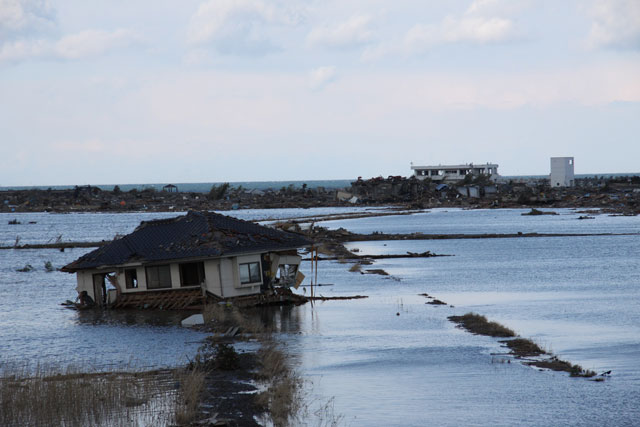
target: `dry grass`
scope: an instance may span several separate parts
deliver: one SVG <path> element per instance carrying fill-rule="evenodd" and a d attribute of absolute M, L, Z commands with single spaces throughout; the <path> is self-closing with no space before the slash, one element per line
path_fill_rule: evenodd
<path fill-rule="evenodd" d="M 299 412 L 302 404 L 301 391 L 303 383 L 301 377 L 288 363 L 289 359 L 276 343 L 270 342 L 265 342 L 258 354 L 261 365 L 259 375 L 267 384 L 267 389 L 257 396 L 258 403 L 267 408 L 273 424 L 279 426 L 289 425 Z"/>
<path fill-rule="evenodd" d="M 162 425 L 164 420 L 172 418 L 172 403 L 170 397 L 170 376 L 166 371 L 141 372 L 84 373 L 72 368 L 62 371 L 50 368 L 36 367 L 35 369 L 3 367 L 0 379 L 0 425 L 7 426 L 39 425 L 44 426 L 80 426 L 106 424 L 115 426 L 136 425 Z"/>
<path fill-rule="evenodd" d="M 350 272 L 360 272 L 362 268 L 362 265 L 359 263 L 354 263 L 349 269 Z"/>
<path fill-rule="evenodd" d="M 527 365 L 559 371 L 569 372 L 572 377 L 592 377 L 597 374 L 593 371 L 584 369 L 579 365 L 575 365 L 559 359 L 543 349 L 537 344 L 530 339 L 518 338 L 508 340 L 499 341 L 506 345 L 516 357 L 534 357 L 544 355 L 549 356 L 546 359 L 527 362 Z M 494 337 L 500 337 L 511 338 L 517 336 L 514 331 L 498 323 L 494 322 L 488 321 L 486 317 L 473 313 L 468 313 L 462 316 L 450 316 L 448 319 L 474 334 L 486 335 Z"/>
<path fill-rule="evenodd" d="M 516 339 L 500 341 L 500 342 L 505 344 L 512 352 L 514 354 L 521 357 L 529 357 L 542 355 L 548 353 L 530 339 L 520 338 L 514 338 Z"/>
<path fill-rule="evenodd" d="M 468 313 L 462 316 L 449 316 L 448 319 L 453 322 L 458 324 L 461 327 L 472 333 L 482 335 L 507 338 L 516 336 L 516 333 L 512 330 L 496 322 L 490 321 L 484 316 L 473 313 Z"/>
<path fill-rule="evenodd" d="M 247 312 L 243 312 L 238 308 L 232 305 L 210 304 L 204 307 L 203 314 L 205 324 L 212 328 L 217 332 L 223 333 L 230 327 L 238 326 L 243 333 L 255 336 L 262 336 L 270 333 L 271 331 L 261 320 L 255 313 Z"/>
<path fill-rule="evenodd" d="M 558 359 L 558 358 L 554 356 L 549 359 L 537 361 L 530 362 L 526 363 L 531 366 L 537 366 L 535 367 L 550 369 L 555 371 L 559 371 L 568 372 L 571 377 L 583 377 L 590 378 L 596 375 L 596 372 L 591 370 L 587 370 L 576 364 L 572 364 L 566 361 Z"/>
<path fill-rule="evenodd" d="M 205 380 L 205 372 L 199 369 L 193 369 L 180 371 L 176 373 L 178 381 L 180 385 L 180 391 L 176 397 L 175 408 L 175 422 L 179 425 L 190 425 L 200 413 L 198 412 L 201 394 L 204 388 Z"/>
<path fill-rule="evenodd" d="M 203 319 L 206 324 L 216 323 L 223 324 L 227 324 L 228 320 L 230 309 L 224 305 L 215 303 L 205 305 L 203 312 Z"/>

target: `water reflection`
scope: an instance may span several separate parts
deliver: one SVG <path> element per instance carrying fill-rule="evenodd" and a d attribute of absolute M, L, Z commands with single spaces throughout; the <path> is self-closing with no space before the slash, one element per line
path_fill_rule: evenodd
<path fill-rule="evenodd" d="M 75 320 L 75 323 L 79 325 L 99 325 L 122 326 L 136 326 L 145 325 L 155 327 L 162 327 L 179 326 L 182 319 L 183 319 L 195 313 L 189 310 L 175 311 L 151 310 L 138 310 L 132 309 L 124 310 L 102 309 L 89 309 L 85 310 L 78 310 Z"/>

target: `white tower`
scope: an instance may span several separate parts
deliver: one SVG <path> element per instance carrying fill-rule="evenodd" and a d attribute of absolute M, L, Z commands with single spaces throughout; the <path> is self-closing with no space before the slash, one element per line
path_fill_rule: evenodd
<path fill-rule="evenodd" d="M 575 185 L 574 174 L 574 157 L 550 157 L 550 167 L 551 171 L 550 176 L 550 183 L 552 188 L 559 187 L 572 187 Z"/>

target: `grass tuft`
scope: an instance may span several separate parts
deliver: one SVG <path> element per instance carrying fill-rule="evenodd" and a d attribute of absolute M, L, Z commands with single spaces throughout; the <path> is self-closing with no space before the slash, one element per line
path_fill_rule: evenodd
<path fill-rule="evenodd" d="M 509 340 L 499 341 L 504 344 L 511 349 L 512 353 L 518 356 L 523 357 L 530 357 L 537 356 L 548 353 L 540 347 L 534 342 L 530 339 L 520 338 L 514 338 L 516 339 Z"/>
<path fill-rule="evenodd" d="M 190 370 L 185 370 L 177 372 L 177 380 L 180 385 L 180 393 L 176 396 L 175 409 L 175 420 L 178 425 L 190 425 L 196 418 L 199 414 L 200 397 L 204 388 L 205 378 L 205 372 L 200 369 L 194 369 Z"/>
<path fill-rule="evenodd" d="M 54 426 L 60 425 L 69 426 L 104 425 L 118 426 L 135 425 L 158 425 L 165 424 L 173 418 L 174 399 L 170 396 L 178 394 L 171 387 L 171 375 L 166 371 L 136 372 L 83 372 L 73 368 L 62 370 L 37 366 L 34 370 L 27 367 L 11 367 L 3 366 L 0 372 L 0 425 L 12 426 L 31 425 Z"/>
<path fill-rule="evenodd" d="M 291 419 L 295 417 L 298 413 L 302 405 L 302 399 L 300 395 L 303 383 L 302 379 L 299 375 L 288 363 L 288 358 L 278 345 L 272 342 L 265 342 L 259 351 L 258 355 L 261 363 L 261 367 L 259 371 L 259 375 L 267 384 L 267 389 L 257 396 L 258 403 L 269 409 L 269 414 L 274 425 L 289 425 Z"/>
<path fill-rule="evenodd" d="M 490 321 L 484 316 L 473 313 L 468 313 L 461 316 L 449 316 L 448 319 L 453 322 L 458 324 L 462 328 L 474 334 L 507 338 L 516 336 L 516 333 L 512 330 L 496 322 Z"/>

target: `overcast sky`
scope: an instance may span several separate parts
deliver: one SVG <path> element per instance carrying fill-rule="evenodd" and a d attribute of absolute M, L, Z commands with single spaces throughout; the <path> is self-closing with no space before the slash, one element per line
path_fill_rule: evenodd
<path fill-rule="evenodd" d="M 410 164 L 499 163 L 501 175 L 548 174 L 550 156 L 575 156 L 577 173 L 640 172 L 640 0 L 305 0 L 301 1 L 233 0 L 106 0 L 0 0 L 0 185 L 32 185 L 333 179 L 411 174 Z"/>

